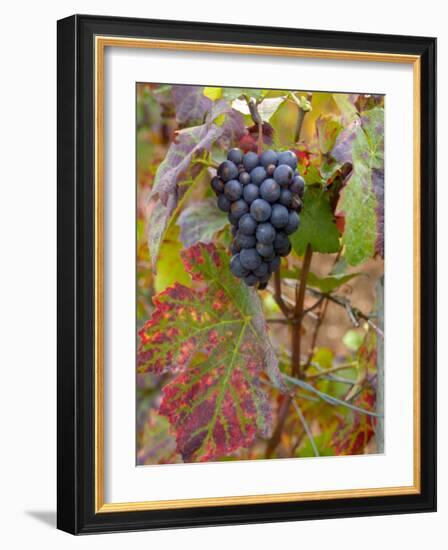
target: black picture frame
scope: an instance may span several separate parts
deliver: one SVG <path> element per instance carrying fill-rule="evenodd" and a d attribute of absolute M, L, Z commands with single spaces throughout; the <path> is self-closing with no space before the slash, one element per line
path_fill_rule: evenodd
<path fill-rule="evenodd" d="M 58 138 L 58 334 L 57 433 L 58 437 L 57 504 L 57 527 L 72 534 L 238 524 L 436 511 L 436 42 L 435 38 L 247 26 L 77 15 L 58 21 L 58 88 L 57 92 Z M 420 328 L 421 387 L 420 493 L 416 494 L 240 505 L 95 513 L 94 364 L 94 200 L 94 38 L 98 35 L 195 41 L 303 48 L 418 55 L 420 59 L 421 74 L 420 105 L 421 126 L 420 143 L 421 150 L 420 205 L 421 227 L 420 289 L 421 303 Z"/>

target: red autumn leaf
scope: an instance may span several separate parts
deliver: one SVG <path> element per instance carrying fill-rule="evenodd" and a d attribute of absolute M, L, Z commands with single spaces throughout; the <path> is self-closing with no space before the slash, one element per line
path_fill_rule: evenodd
<path fill-rule="evenodd" d="M 375 417 L 358 412 L 354 412 L 350 415 L 351 421 L 341 423 L 340 427 L 334 434 L 332 443 L 337 454 L 349 455 L 358 454 L 363 454 L 365 448 L 375 433 Z M 359 381 L 352 387 L 352 391 L 362 382 L 360 381 L 371 375 L 375 375 L 377 366 L 377 338 L 376 334 L 373 330 L 369 330 L 365 336 L 363 342 L 357 352 L 358 368 L 358 375 Z M 372 387 L 367 387 L 360 391 L 356 398 L 353 400 L 353 404 L 363 409 L 374 412 L 376 405 L 376 394 Z"/>
<path fill-rule="evenodd" d="M 341 425 L 334 434 L 332 440 L 332 444 L 337 455 L 353 455 L 364 454 L 365 448 L 370 441 L 374 434 L 375 417 L 361 413 L 353 412 L 353 423 L 341 423 Z M 353 402 L 353 404 L 364 409 L 371 411 L 375 411 L 375 392 L 371 389 L 364 389 Z"/>
<path fill-rule="evenodd" d="M 338 230 L 341 235 L 344 233 L 345 225 L 345 216 L 342 214 L 337 214 L 335 215 L 336 225 Z"/>
<path fill-rule="evenodd" d="M 239 146 L 245 153 L 249 151 L 256 152 L 257 152 L 257 143 L 253 136 L 250 134 L 248 134 L 244 136 L 239 140 Z"/>
<path fill-rule="evenodd" d="M 251 446 L 257 433 L 265 438 L 270 434 L 272 421 L 269 400 L 262 386 L 262 379 L 267 373 L 277 385 L 282 386 L 275 356 L 269 342 L 259 300 L 255 292 L 230 274 L 228 254 L 211 244 L 199 243 L 182 252 L 186 270 L 197 284 L 193 290 L 176 283 L 154 298 L 155 311 L 140 332 L 140 345 L 138 355 L 139 372 L 172 373 L 176 376 L 164 388 L 159 412 L 168 418 L 177 441 L 177 449 L 184 461 L 206 461 L 225 456 L 240 448 Z"/>

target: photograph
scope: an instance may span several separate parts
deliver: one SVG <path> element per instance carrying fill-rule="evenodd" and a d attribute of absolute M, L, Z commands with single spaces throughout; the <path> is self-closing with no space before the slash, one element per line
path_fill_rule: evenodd
<path fill-rule="evenodd" d="M 136 465 L 143 466 L 190 463 L 381 454 L 385 452 L 384 371 L 394 365 L 384 365 L 384 248 L 384 140 L 387 97 L 364 90 L 343 93 L 323 90 L 260 89 L 145 82 L 136 82 Z"/>

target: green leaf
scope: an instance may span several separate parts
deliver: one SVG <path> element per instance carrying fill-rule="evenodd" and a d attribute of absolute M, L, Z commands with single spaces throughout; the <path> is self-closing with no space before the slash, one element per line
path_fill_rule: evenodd
<path fill-rule="evenodd" d="M 328 114 L 326 115 L 320 115 L 316 121 L 316 129 L 317 133 L 319 150 L 323 153 L 326 154 L 333 149 L 336 139 L 342 128 L 342 125 L 334 115 Z"/>
<path fill-rule="evenodd" d="M 314 436 L 314 441 L 320 456 L 334 456 L 334 451 L 331 445 L 331 432 L 327 431 L 317 436 Z M 303 444 L 299 448 L 295 456 L 302 458 L 315 456 L 315 452 L 309 438 L 306 438 Z"/>
<path fill-rule="evenodd" d="M 338 93 L 333 94 L 333 98 L 338 108 L 341 113 L 343 120 L 347 123 L 352 122 L 358 118 L 358 112 L 355 106 L 351 100 L 349 94 Z"/>
<path fill-rule="evenodd" d="M 316 363 L 325 370 L 329 370 L 333 365 L 334 358 L 334 354 L 331 349 L 322 347 L 317 349 L 314 353 L 312 358 L 312 362 Z"/>
<path fill-rule="evenodd" d="M 256 100 L 261 99 L 264 95 L 264 91 L 260 89 L 244 88 L 222 88 L 223 91 L 222 96 L 225 100 L 232 101 L 235 99 L 240 98 L 246 95 Z"/>
<path fill-rule="evenodd" d="M 291 242 L 294 250 L 298 255 L 302 256 L 305 252 L 307 245 L 310 244 L 313 251 L 324 253 L 333 253 L 339 251 L 339 233 L 335 224 L 335 219 L 329 203 L 327 193 L 321 189 L 317 189 L 307 186 L 305 190 L 303 210 L 301 214 L 301 223 L 298 230 L 291 237 Z"/>
<path fill-rule="evenodd" d="M 277 97 L 275 98 L 265 98 L 258 106 L 258 110 L 261 117 L 263 121 L 268 122 L 285 100 L 285 97 Z"/>
<path fill-rule="evenodd" d="M 341 162 L 352 162 L 353 166 L 352 174 L 341 194 L 337 209 L 345 215 L 345 228 L 342 241 L 345 246 L 345 257 L 350 265 L 357 265 L 378 253 L 382 254 L 383 250 L 384 216 L 383 204 L 384 186 L 384 109 L 376 108 L 362 114 L 361 118 L 355 121 L 338 136 L 335 147 L 332 152 L 333 156 Z"/>
<path fill-rule="evenodd" d="M 174 374 L 174 379 L 165 386 L 159 412 L 168 418 L 177 441 L 177 448 L 185 461 L 204 461 L 225 456 L 241 448 L 252 444 L 257 433 L 263 437 L 269 437 L 272 425 L 272 417 L 269 400 L 261 384 L 263 376 L 267 375 L 277 387 L 285 388 L 278 367 L 278 363 L 268 338 L 260 302 L 256 292 L 231 274 L 229 267 L 229 257 L 225 251 L 217 249 L 214 245 L 200 243 L 182 252 L 185 268 L 193 280 L 200 283 L 197 289 L 191 289 L 177 283 L 154 298 L 155 311 L 139 333 L 138 371 L 159 374 L 166 372 Z"/>
<path fill-rule="evenodd" d="M 373 193 L 368 191 L 370 175 L 364 168 L 358 167 L 358 169 L 351 177 L 347 186 L 343 191 L 341 195 L 340 206 L 341 211 L 345 213 L 345 228 L 343 238 L 343 243 L 345 247 L 344 255 L 350 265 L 358 265 L 374 255 L 377 236 L 376 229 L 376 199 Z"/>
<path fill-rule="evenodd" d="M 332 292 L 352 279 L 362 274 L 363 273 L 341 274 L 336 274 L 324 277 L 320 277 L 309 271 L 307 279 L 307 285 L 311 287 L 319 289 L 322 292 L 326 294 Z M 300 279 L 302 271 L 298 266 L 292 270 L 282 271 L 283 276 L 286 278 Z"/>
<path fill-rule="evenodd" d="M 352 351 L 356 352 L 360 347 L 364 339 L 365 333 L 364 331 L 359 331 L 350 329 L 352 330 L 347 331 L 343 338 L 343 342 L 346 346 L 348 348 Z"/>
<path fill-rule="evenodd" d="M 177 222 L 180 228 L 180 238 L 185 248 L 189 247 L 199 242 L 207 243 L 212 241 L 214 235 L 228 224 L 227 215 L 218 209 L 216 203 L 216 199 L 213 198 L 205 201 L 192 203 L 180 213 Z"/>

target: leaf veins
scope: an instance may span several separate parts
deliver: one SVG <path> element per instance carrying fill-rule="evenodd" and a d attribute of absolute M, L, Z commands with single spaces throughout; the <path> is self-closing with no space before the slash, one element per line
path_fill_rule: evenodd
<path fill-rule="evenodd" d="M 283 389 L 276 358 L 270 345 L 258 297 L 255 292 L 233 277 L 229 270 L 227 253 L 211 244 L 199 243 L 182 252 L 186 270 L 197 284 L 194 290 L 176 283 L 154 298 L 155 311 L 140 332 L 140 345 L 138 355 L 139 372 L 174 373 L 176 377 L 163 388 L 163 396 L 159 412 L 168 418 L 176 436 L 177 448 L 185 461 L 205 461 L 228 455 L 240 448 L 250 446 L 257 434 L 263 437 L 269 437 L 272 423 L 271 407 L 267 395 L 262 386 L 263 377 L 269 376 L 274 384 Z"/>

